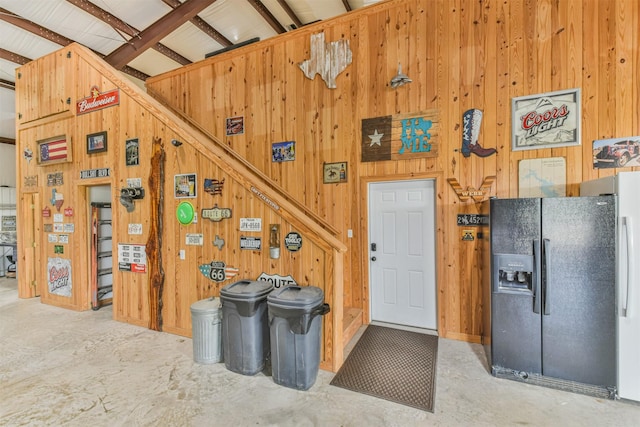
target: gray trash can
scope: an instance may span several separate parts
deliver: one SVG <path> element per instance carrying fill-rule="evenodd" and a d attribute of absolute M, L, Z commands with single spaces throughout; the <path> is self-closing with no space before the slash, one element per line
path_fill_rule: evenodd
<path fill-rule="evenodd" d="M 242 280 L 221 288 L 220 295 L 223 313 L 222 328 L 222 336 L 225 366 L 228 370 L 245 375 L 254 375 L 263 370 L 270 354 L 269 331 L 267 312 L 267 295 L 273 290 L 273 286 L 270 282 Z"/>
<path fill-rule="evenodd" d="M 203 364 L 211 364 L 220 362 L 222 360 L 221 341 L 221 304 L 219 298 L 212 297 L 193 303 L 190 308 L 192 321 L 192 331 L 193 353 L 194 361 Z"/>
<path fill-rule="evenodd" d="M 324 295 L 321 288 L 310 286 L 303 287 L 295 286 L 288 286 L 272 292 L 267 298 L 270 329 L 272 376 L 274 383 L 291 388 L 302 390 L 307 390 L 314 384 L 318 373 L 320 360 L 322 316 L 329 312 L 329 305 L 323 303 Z"/>

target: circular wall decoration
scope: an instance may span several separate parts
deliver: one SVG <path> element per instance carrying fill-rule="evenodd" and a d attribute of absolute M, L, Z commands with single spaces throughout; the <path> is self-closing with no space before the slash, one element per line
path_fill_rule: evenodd
<path fill-rule="evenodd" d="M 194 216 L 194 208 L 192 204 L 188 202 L 181 202 L 178 206 L 176 211 L 176 215 L 178 220 L 181 224 L 186 225 L 192 223 Z"/>
<path fill-rule="evenodd" d="M 296 232 L 291 232 L 286 235 L 284 240 L 285 246 L 289 251 L 294 252 L 299 251 L 302 245 L 302 238 L 300 234 Z"/>

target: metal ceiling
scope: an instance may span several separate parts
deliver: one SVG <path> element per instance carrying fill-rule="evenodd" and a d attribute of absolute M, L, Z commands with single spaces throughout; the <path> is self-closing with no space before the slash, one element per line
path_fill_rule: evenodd
<path fill-rule="evenodd" d="M 0 0 L 0 143 L 15 143 L 15 98 L 14 93 L 15 69 L 31 60 L 48 54 L 70 43 L 77 42 L 91 49 L 140 85 L 145 79 L 203 59 L 207 54 L 257 39 L 264 40 L 320 20 L 325 20 L 374 3 L 381 0 Z"/>

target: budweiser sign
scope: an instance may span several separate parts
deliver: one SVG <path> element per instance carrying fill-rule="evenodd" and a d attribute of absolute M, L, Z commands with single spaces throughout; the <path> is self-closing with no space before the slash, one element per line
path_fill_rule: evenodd
<path fill-rule="evenodd" d="M 84 98 L 77 102 L 77 115 L 83 114 L 120 104 L 119 103 L 119 89 L 114 89 L 107 92 L 100 93 L 96 85 L 91 88 L 91 96 Z"/>
<path fill-rule="evenodd" d="M 513 150 L 519 150 L 549 148 L 580 144 L 580 92 L 578 88 L 573 90 L 553 92 L 539 95 L 514 98 L 512 102 L 513 114 L 512 120 L 513 132 Z"/>

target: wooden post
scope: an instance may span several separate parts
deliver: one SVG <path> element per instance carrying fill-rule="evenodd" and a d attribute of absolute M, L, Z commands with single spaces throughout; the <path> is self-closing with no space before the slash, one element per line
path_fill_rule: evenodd
<path fill-rule="evenodd" d="M 148 180 L 151 211 L 150 216 L 150 229 L 145 252 L 146 252 L 150 278 L 149 287 L 149 329 L 162 331 L 162 295 L 164 283 L 164 271 L 162 265 L 162 226 L 164 195 L 164 174 L 165 152 L 160 138 L 154 138 L 152 149 L 151 168 Z"/>

